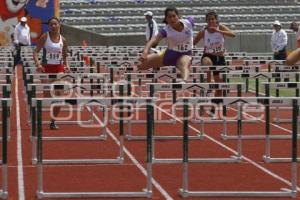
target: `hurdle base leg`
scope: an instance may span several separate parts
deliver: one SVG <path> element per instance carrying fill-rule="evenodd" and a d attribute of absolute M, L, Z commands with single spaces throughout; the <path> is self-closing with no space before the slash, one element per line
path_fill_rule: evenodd
<path fill-rule="evenodd" d="M 292 162 L 292 159 L 290 158 L 286 158 L 280 157 L 282 158 L 278 157 L 272 157 L 264 155 L 263 158 L 263 160 L 267 163 L 284 163 L 284 162 L 288 163 Z M 297 158 L 297 162 L 300 162 L 300 158 Z"/>
<path fill-rule="evenodd" d="M 8 197 L 8 192 L 6 191 L 0 190 L 0 198 L 3 199 L 7 199 Z"/>
<path fill-rule="evenodd" d="M 46 192 L 38 191 L 37 193 L 37 197 L 38 199 L 49 198 L 95 198 L 100 197 L 104 198 L 105 197 L 109 198 L 118 197 L 142 197 L 151 198 L 152 196 L 152 191 L 151 193 L 142 191 L 142 192 L 97 192 Z"/>
<path fill-rule="evenodd" d="M 145 192 L 147 196 L 147 198 L 151 198 L 153 194 L 153 191 L 151 190 L 147 190 L 149 189 L 145 188 L 144 187 L 143 192 Z"/>
<path fill-rule="evenodd" d="M 292 121 L 292 119 L 287 119 L 277 118 L 273 118 L 273 123 L 291 123 Z"/>
<path fill-rule="evenodd" d="M 231 156 L 228 158 L 189 158 L 189 163 L 237 163 L 241 161 L 242 159 L 241 157 L 235 156 Z M 153 157 L 152 159 L 153 163 L 166 164 L 171 164 L 182 163 L 182 158 L 155 158 Z"/>
<path fill-rule="evenodd" d="M 160 124 L 176 124 L 176 120 L 174 119 L 170 119 L 168 120 L 156 120 L 155 123 Z M 133 124 L 144 124 L 148 121 L 144 120 L 124 120 L 124 123 L 129 123 L 129 122 Z M 111 120 L 109 121 L 111 125 L 113 125 L 119 123 L 119 121 L 115 120 Z"/>
<path fill-rule="evenodd" d="M 115 159 L 44 159 L 43 162 L 45 164 L 50 164 L 48 165 L 55 164 L 121 164 L 124 162 L 124 158 L 118 157 Z M 32 164 L 37 164 L 37 158 L 32 158 Z"/>
<path fill-rule="evenodd" d="M 291 190 L 287 191 L 288 190 L 280 191 L 189 191 L 180 189 L 179 192 L 179 193 L 181 196 L 186 198 L 187 197 L 294 197 L 295 194 Z"/>
<path fill-rule="evenodd" d="M 246 140 L 255 140 L 264 139 L 267 137 L 264 135 L 240 135 L 241 139 Z M 290 139 L 293 137 L 290 135 L 270 135 L 269 138 L 272 139 L 281 140 L 286 139 Z M 222 133 L 221 134 L 221 138 L 224 140 L 236 140 L 240 138 L 236 135 L 230 135 Z M 298 139 L 300 138 L 300 134 L 298 134 Z"/>
<path fill-rule="evenodd" d="M 178 193 L 181 197 L 185 198 L 189 197 L 189 191 L 182 188 L 179 188 Z"/>
<path fill-rule="evenodd" d="M 152 137 L 154 138 L 152 139 L 159 140 L 180 140 L 184 137 L 182 136 L 167 136 L 159 135 L 161 136 L 156 135 Z M 126 134 L 125 137 L 128 140 L 145 140 L 147 139 L 146 136 L 142 136 L 142 135 L 140 136 L 128 134 Z M 189 136 L 189 139 L 192 140 L 203 140 L 204 138 L 204 134 L 198 134 L 194 136 Z"/>

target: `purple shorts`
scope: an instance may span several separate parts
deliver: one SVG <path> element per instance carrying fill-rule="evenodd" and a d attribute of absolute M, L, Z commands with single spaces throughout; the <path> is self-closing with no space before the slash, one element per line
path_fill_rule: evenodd
<path fill-rule="evenodd" d="M 183 52 L 179 52 L 168 49 L 167 49 L 164 54 L 163 61 L 163 65 L 166 66 L 176 66 L 177 61 L 181 56 L 185 55 L 192 56 L 192 51 Z"/>

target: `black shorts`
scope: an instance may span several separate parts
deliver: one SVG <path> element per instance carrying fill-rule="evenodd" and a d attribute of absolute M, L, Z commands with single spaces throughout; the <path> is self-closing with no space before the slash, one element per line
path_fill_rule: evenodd
<path fill-rule="evenodd" d="M 204 53 L 201 59 L 201 63 L 204 57 L 206 57 L 210 58 L 210 59 L 212 62 L 214 66 L 222 65 L 226 65 L 225 57 L 223 56 L 218 56 Z M 220 71 L 213 71 L 213 75 L 217 75 L 222 72 Z"/>

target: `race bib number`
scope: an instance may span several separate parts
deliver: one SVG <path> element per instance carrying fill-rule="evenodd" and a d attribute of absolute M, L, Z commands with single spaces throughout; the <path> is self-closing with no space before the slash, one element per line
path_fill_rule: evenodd
<path fill-rule="evenodd" d="M 184 45 L 177 45 L 177 50 L 180 51 L 187 51 L 189 46 L 190 45 L 186 44 Z"/>
<path fill-rule="evenodd" d="M 60 61 L 62 58 L 62 57 L 61 53 L 47 53 L 46 55 L 46 59 L 49 60 L 56 60 Z"/>
<path fill-rule="evenodd" d="M 208 53 L 220 53 L 224 52 L 224 49 L 222 45 L 218 46 L 215 46 L 211 47 L 208 49 Z"/>

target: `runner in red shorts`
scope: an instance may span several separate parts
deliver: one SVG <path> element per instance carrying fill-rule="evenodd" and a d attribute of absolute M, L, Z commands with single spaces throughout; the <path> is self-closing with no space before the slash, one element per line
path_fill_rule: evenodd
<path fill-rule="evenodd" d="M 43 34 L 37 43 L 36 49 L 34 50 L 33 57 L 37 68 L 37 72 L 48 73 L 63 73 L 69 71 L 69 67 L 67 59 L 67 55 L 68 49 L 66 41 L 64 37 L 60 33 L 60 23 L 58 18 L 52 17 L 48 22 L 49 32 Z M 60 111 L 60 107 L 56 105 L 53 109 L 53 120 L 51 118 L 50 129 L 54 130 L 59 128 L 58 127 L 55 122 L 55 119 L 58 115 Z M 40 63 L 38 56 L 39 52 L 43 47 L 43 52 L 42 63 Z M 58 91 L 54 91 L 56 96 L 60 96 L 62 92 Z M 51 97 L 50 92 L 44 93 L 45 97 Z M 50 82 L 52 81 L 48 81 L 48 83 Z"/>

